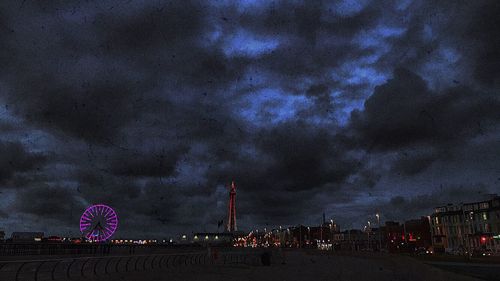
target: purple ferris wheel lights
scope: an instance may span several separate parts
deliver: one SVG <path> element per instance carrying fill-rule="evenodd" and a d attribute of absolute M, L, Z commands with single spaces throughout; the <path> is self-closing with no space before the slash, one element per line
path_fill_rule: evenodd
<path fill-rule="evenodd" d="M 88 207 L 82 215 L 80 221 L 80 230 L 83 236 L 87 237 L 86 238 L 96 242 L 100 242 L 108 240 L 115 232 L 117 228 L 118 224 L 118 218 L 116 212 L 110 207 L 106 205 L 102 204 L 92 205 L 93 206 Z"/>

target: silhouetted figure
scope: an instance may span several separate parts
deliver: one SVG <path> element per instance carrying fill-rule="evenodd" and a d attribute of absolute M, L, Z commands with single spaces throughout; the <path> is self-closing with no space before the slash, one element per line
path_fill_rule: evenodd
<path fill-rule="evenodd" d="M 212 252 L 212 258 L 213 262 L 217 262 L 218 258 L 218 249 L 216 248 L 214 248 Z"/>
<path fill-rule="evenodd" d="M 281 263 L 282 265 L 286 264 L 285 253 L 281 247 L 280 247 L 278 251 L 279 251 L 279 254 L 281 258 Z"/>
<path fill-rule="evenodd" d="M 271 254 L 267 251 L 266 251 L 262 253 L 261 257 L 261 261 L 264 266 L 270 266 L 271 264 Z"/>

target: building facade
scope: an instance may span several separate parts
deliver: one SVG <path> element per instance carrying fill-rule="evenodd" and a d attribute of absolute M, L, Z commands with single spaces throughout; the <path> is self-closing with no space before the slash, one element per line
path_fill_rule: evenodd
<path fill-rule="evenodd" d="M 14 232 L 11 234 L 11 238 L 12 242 L 19 243 L 37 242 L 41 242 L 44 236 L 44 232 Z"/>
<path fill-rule="evenodd" d="M 463 253 L 484 250 L 488 249 L 494 252 L 500 252 L 500 196 L 495 195 L 491 195 L 489 200 L 471 203 L 456 205 L 449 204 L 445 206 L 437 207 L 430 218 L 431 226 L 432 243 L 435 251 Z"/>
<path fill-rule="evenodd" d="M 419 219 L 415 219 L 406 221 L 403 225 L 404 242 L 406 243 L 408 251 L 413 252 L 423 248 L 426 249 L 430 248 L 432 245 L 432 243 L 429 217 L 422 217 Z"/>

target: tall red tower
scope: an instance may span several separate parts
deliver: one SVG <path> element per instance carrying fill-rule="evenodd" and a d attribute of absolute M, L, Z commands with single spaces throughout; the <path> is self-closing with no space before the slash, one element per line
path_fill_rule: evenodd
<path fill-rule="evenodd" d="M 234 182 L 233 180 L 230 187 L 229 197 L 228 214 L 227 232 L 233 232 L 237 230 L 236 219 L 236 205 L 235 201 L 236 193 L 236 186 Z"/>

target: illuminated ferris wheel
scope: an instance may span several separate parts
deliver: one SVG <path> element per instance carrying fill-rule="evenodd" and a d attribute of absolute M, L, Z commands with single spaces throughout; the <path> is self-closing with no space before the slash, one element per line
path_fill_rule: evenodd
<path fill-rule="evenodd" d="M 110 207 L 106 205 L 102 204 L 96 204 L 98 205 L 93 205 L 86 209 L 82 215 L 80 221 L 80 230 L 83 236 L 92 241 L 96 242 L 100 242 L 108 240 L 115 232 L 117 228 L 118 224 L 118 218 L 116 212 Z"/>

